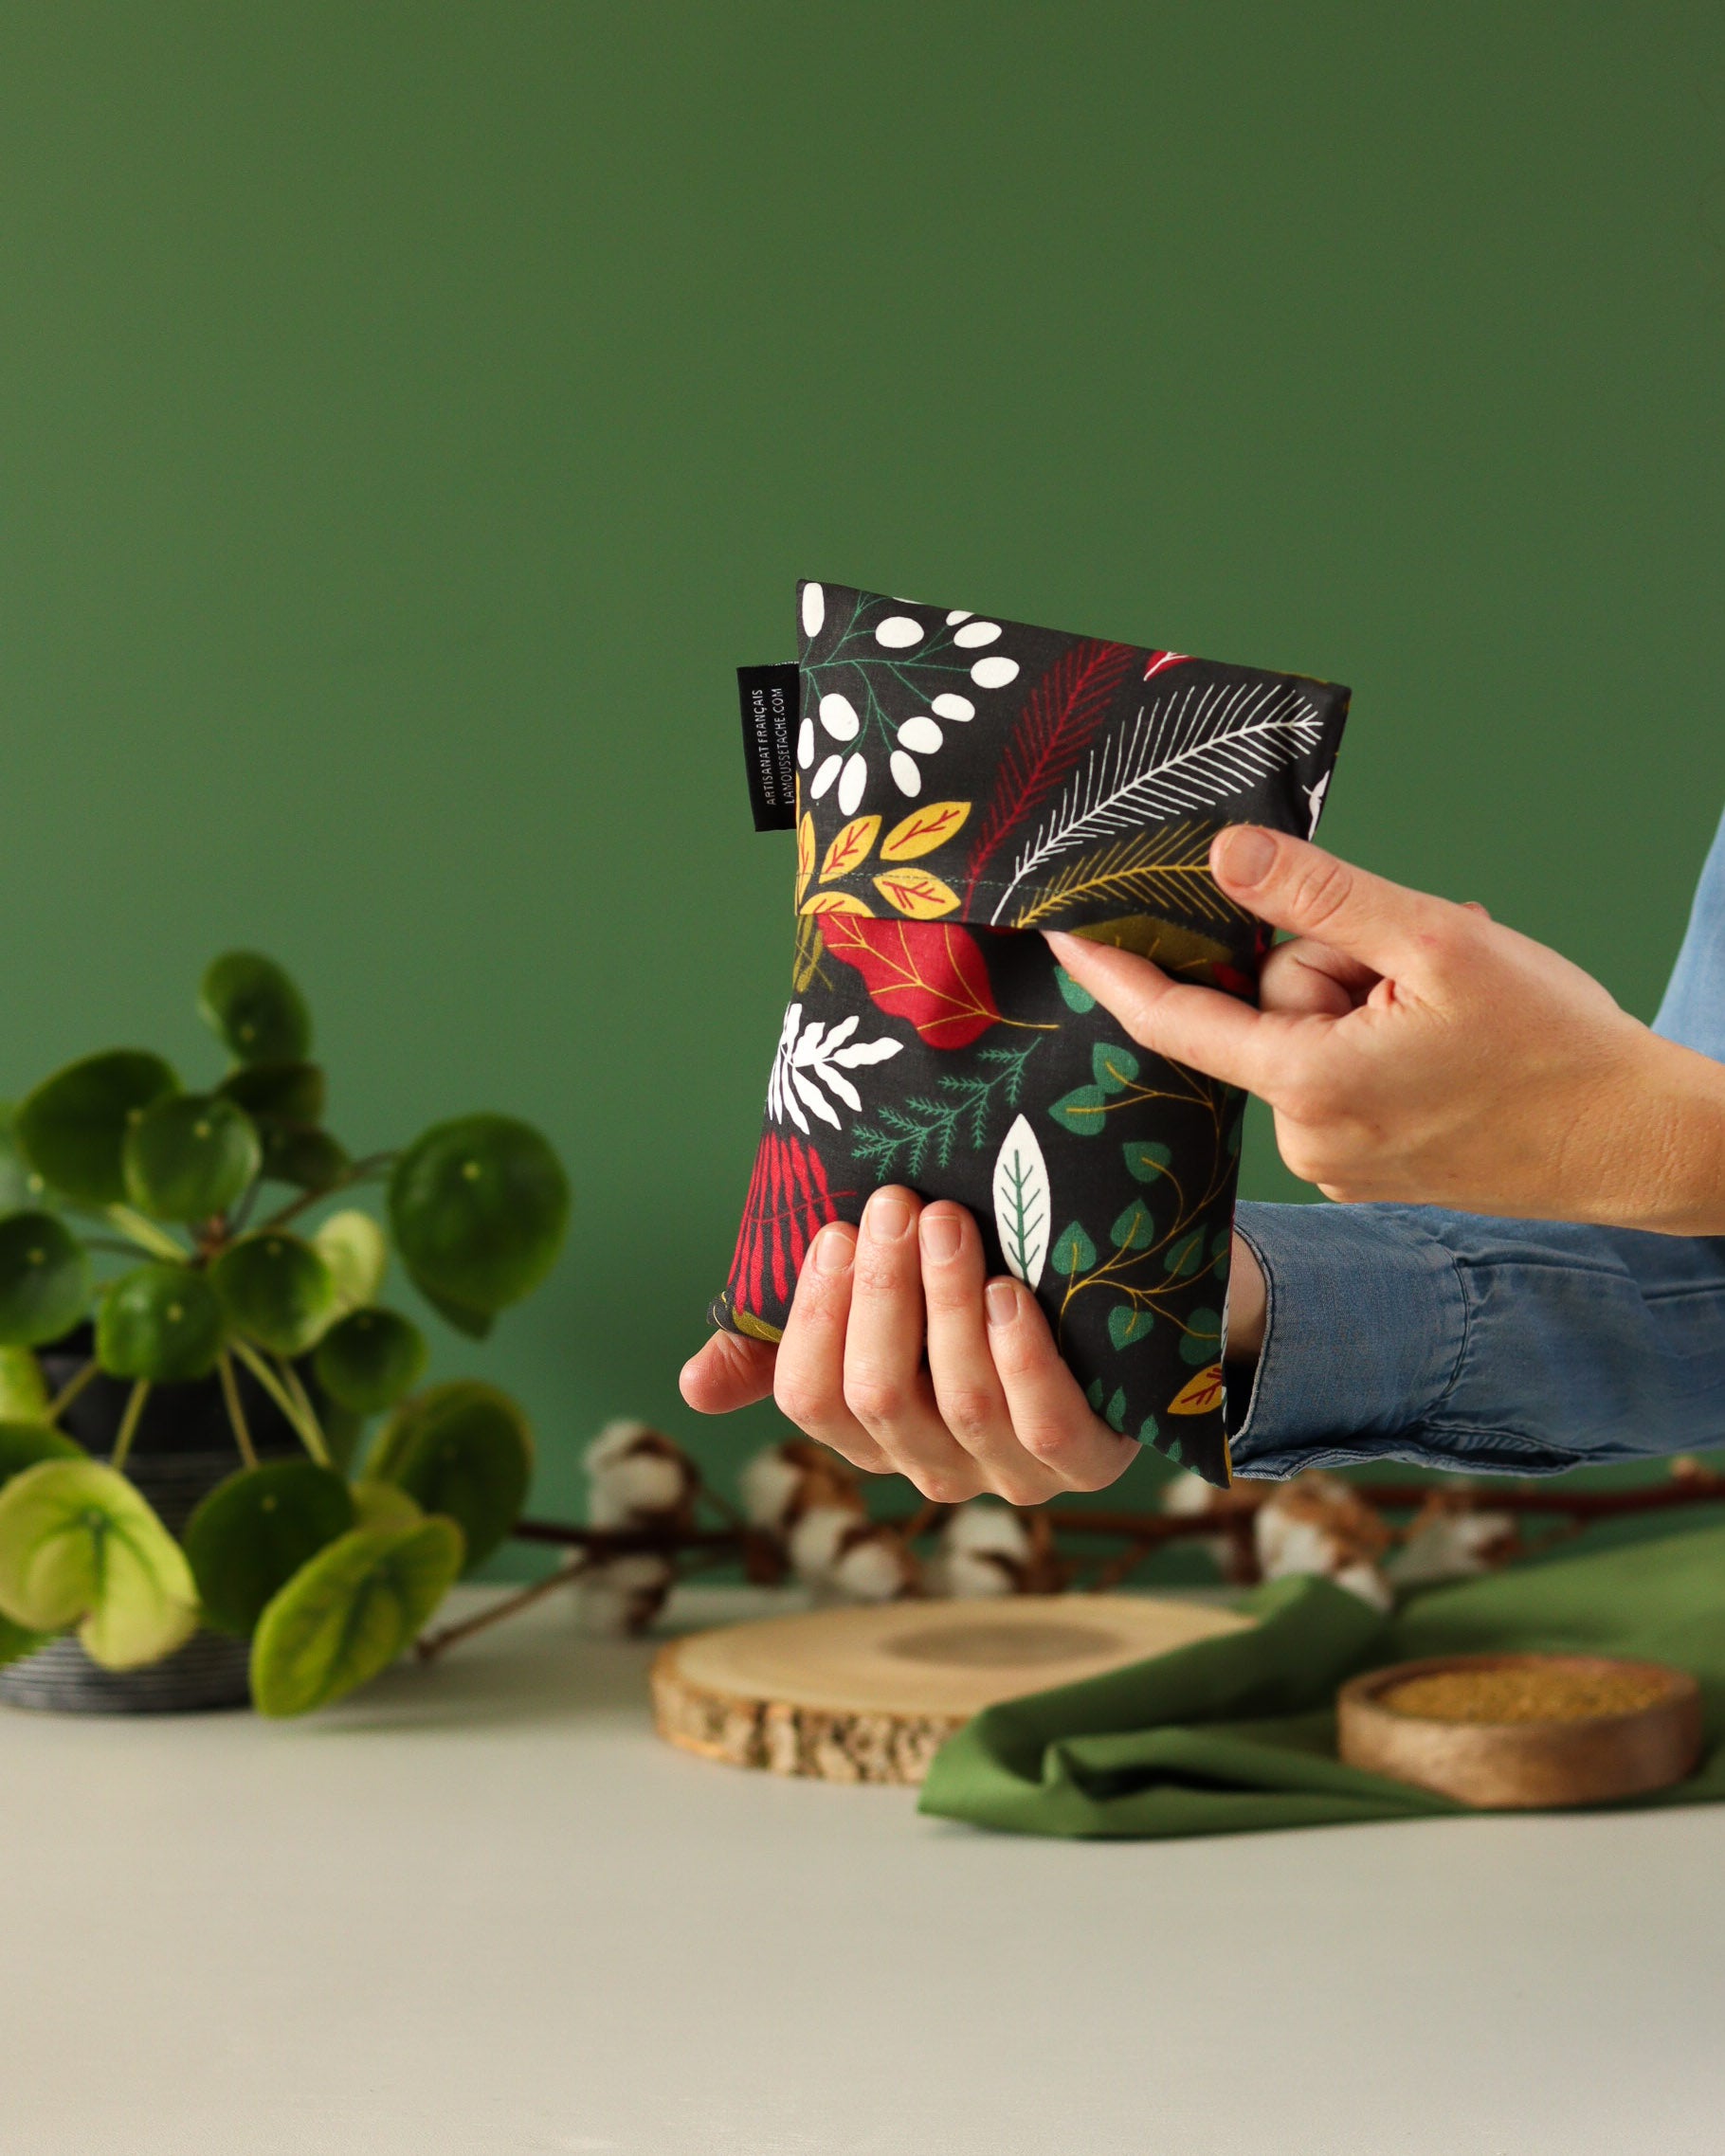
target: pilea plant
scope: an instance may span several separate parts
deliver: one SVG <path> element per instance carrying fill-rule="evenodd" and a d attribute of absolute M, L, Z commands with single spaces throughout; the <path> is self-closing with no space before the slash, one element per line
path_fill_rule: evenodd
<path fill-rule="evenodd" d="M 532 1470 L 532 1440 L 523 1413 L 502 1391 L 470 1380 L 418 1387 L 428 1348 L 411 1318 L 379 1301 L 391 1244 L 413 1286 L 453 1327 L 476 1340 L 544 1278 L 561 1244 L 570 1198 L 560 1161 L 536 1130 L 502 1114 L 478 1114 L 431 1127 L 403 1150 L 353 1157 L 324 1125 L 325 1074 L 311 1059 L 312 1021 L 294 981 L 268 957 L 238 951 L 217 958 L 203 977 L 198 1010 L 233 1060 L 212 1088 L 190 1091 L 158 1055 L 122 1048 L 85 1058 L 50 1077 L 0 1118 L 0 1662 L 32 1652 L 71 1627 L 91 1658 L 114 1670 L 159 1660 L 202 1624 L 249 1639 L 252 1699 L 265 1713 L 295 1714 L 339 1697 L 390 1662 L 461 1573 L 480 1564 L 514 1525 Z M 135 1435 L 154 1387 L 219 1385 L 238 1462 L 174 1536 L 125 1473 Z M 73 1403 L 100 1374 L 130 1385 L 107 1461 L 93 1457 L 58 1425 Z M 242 1368 L 280 1412 L 303 1454 L 260 1459 L 243 1404 Z M 36 1354 L 93 1317 L 93 1352 L 51 1398 Z M 330 1203 L 367 1185 L 382 1188 L 388 1229 L 367 1211 Z M 367 1418 L 389 1417 L 368 1446 Z"/>

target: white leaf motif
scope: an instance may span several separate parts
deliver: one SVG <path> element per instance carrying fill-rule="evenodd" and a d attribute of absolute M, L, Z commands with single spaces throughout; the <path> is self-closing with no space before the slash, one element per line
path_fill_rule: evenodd
<path fill-rule="evenodd" d="M 998 923 L 1016 886 L 1060 856 L 1115 834 L 1216 804 L 1244 791 L 1319 741 L 1322 722 L 1316 706 L 1291 684 L 1276 681 L 1191 682 L 1140 710 L 1130 729 L 1094 748 L 1020 852 L 991 919 Z"/>
<path fill-rule="evenodd" d="M 1051 1214 L 1051 1195 L 1046 1162 L 1030 1124 L 1022 1113 L 1008 1129 L 996 1159 L 992 1176 L 992 1193 L 997 1231 L 1008 1271 L 1033 1290 L 1040 1281 L 1047 1254 Z"/>
<path fill-rule="evenodd" d="M 790 1124 L 805 1135 L 811 1134 L 810 1114 L 834 1129 L 843 1128 L 834 1101 L 855 1114 L 862 1108 L 862 1095 L 844 1072 L 883 1061 L 899 1053 L 902 1043 L 884 1038 L 869 1041 L 851 1041 L 859 1022 L 853 1014 L 828 1031 L 823 1020 L 803 1024 L 804 1006 L 796 1002 L 788 1007 L 768 1084 L 768 1109 L 772 1121 Z"/>

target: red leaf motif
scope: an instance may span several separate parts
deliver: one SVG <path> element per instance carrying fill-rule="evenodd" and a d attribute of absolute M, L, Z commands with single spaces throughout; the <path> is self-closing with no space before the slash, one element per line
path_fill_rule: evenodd
<path fill-rule="evenodd" d="M 757 1314 L 789 1304 L 808 1244 L 822 1226 L 840 1216 L 838 1199 L 854 1193 L 832 1193 L 820 1154 L 797 1138 L 770 1131 L 763 1135 L 753 1169 L 728 1282 L 733 1308 Z"/>
<path fill-rule="evenodd" d="M 823 931 L 828 954 L 858 971 L 878 1008 L 911 1024 L 928 1047 L 955 1051 L 969 1045 L 1001 1019 L 980 945 L 969 930 L 951 922 L 876 919 L 845 915 L 825 916 Z"/>
<path fill-rule="evenodd" d="M 976 836 L 969 861 L 967 901 L 1002 842 L 1072 770 L 1106 712 L 1113 695 L 1141 655 L 1127 645 L 1081 640 L 1065 652 L 1036 683 L 1006 746 L 992 797 Z"/>
<path fill-rule="evenodd" d="M 1144 670 L 1143 679 L 1148 680 L 1166 669 L 1188 661 L 1189 655 L 1169 651 L 1156 651 L 1150 654 Z"/>

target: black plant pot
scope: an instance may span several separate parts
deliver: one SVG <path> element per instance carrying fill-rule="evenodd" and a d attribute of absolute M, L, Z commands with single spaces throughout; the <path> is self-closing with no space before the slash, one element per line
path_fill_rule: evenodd
<path fill-rule="evenodd" d="M 248 1704 L 248 1641 L 203 1629 L 160 1662 L 127 1671 L 109 1671 L 93 1661 L 70 1634 L 0 1670 L 0 1699 L 17 1706 L 69 1712 L 188 1712 Z M 242 1464 L 219 1383 L 215 1378 L 153 1388 L 138 1422 L 125 1469 L 128 1477 L 177 1537 L 203 1497 Z M 97 1458 L 109 1457 L 132 1386 L 100 1374 L 60 1417 L 60 1426 Z M 300 1441 L 268 1393 L 240 1366 L 235 1372 L 243 1410 L 259 1459 L 299 1456 Z M 60 1390 L 88 1362 L 95 1343 L 87 1323 L 37 1353 L 50 1394 Z M 320 1407 L 308 1363 L 299 1372 Z"/>

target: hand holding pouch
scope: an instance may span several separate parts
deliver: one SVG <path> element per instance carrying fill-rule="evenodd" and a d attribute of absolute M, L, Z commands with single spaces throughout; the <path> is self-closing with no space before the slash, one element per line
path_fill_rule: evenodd
<path fill-rule="evenodd" d="M 729 1281 L 712 1308 L 713 1322 L 754 1338 L 778 1338 L 809 1240 L 828 1220 L 857 1221 L 871 1190 L 890 1182 L 966 1205 L 979 1221 L 992 1271 L 1009 1271 L 1031 1287 L 1093 1408 L 1114 1426 L 1220 1484 L 1228 1478 L 1221 1364 L 1243 1103 L 1236 1090 L 1138 1048 L 1055 962 L 1039 931 L 1062 929 L 1146 954 L 1171 975 L 1253 999 L 1269 933 L 1221 893 L 1207 866 L 1210 840 L 1226 822 L 1249 821 L 1305 837 L 1315 830 L 1346 715 L 1349 692 L 1331 685 L 806 582 L 801 587 L 793 991 L 770 1075 L 765 1120 Z"/>

